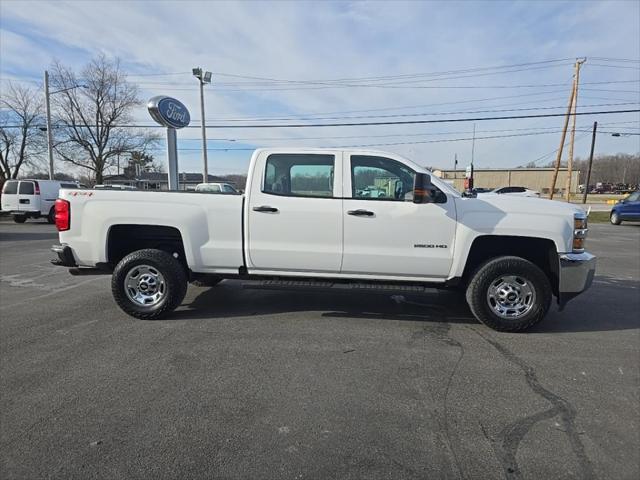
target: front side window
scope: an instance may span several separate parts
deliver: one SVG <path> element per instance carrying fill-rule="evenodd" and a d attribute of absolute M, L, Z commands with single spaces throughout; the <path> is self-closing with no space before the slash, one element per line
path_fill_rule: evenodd
<path fill-rule="evenodd" d="M 410 169 L 401 163 L 384 157 L 353 155 L 351 159 L 352 191 L 352 197 L 357 199 L 378 200 L 413 201 L 413 189 L 415 173 Z"/>
<path fill-rule="evenodd" d="M 33 182 L 20 182 L 19 187 L 19 194 L 32 195 L 34 194 L 34 186 Z"/>
<path fill-rule="evenodd" d="M 272 154 L 267 158 L 263 190 L 264 193 L 287 196 L 306 197 L 317 197 L 328 198 L 333 196 L 334 170 L 335 160 L 333 155 L 309 154 Z"/>
<path fill-rule="evenodd" d="M 3 193 L 6 194 L 15 194 L 17 193 L 18 183 L 17 181 L 8 181 L 4 184 Z"/>

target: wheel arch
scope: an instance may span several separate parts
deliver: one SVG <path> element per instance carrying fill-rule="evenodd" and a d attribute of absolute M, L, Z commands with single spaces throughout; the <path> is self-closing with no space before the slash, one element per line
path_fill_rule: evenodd
<path fill-rule="evenodd" d="M 462 275 L 462 279 L 465 285 L 477 269 L 488 260 L 501 256 L 515 256 L 526 259 L 540 268 L 548 278 L 552 288 L 553 294 L 557 296 L 559 283 L 559 264 L 557 247 L 554 241 L 546 238 L 536 237 L 493 235 L 481 235 L 474 239 L 469 250 Z"/>
<path fill-rule="evenodd" d="M 134 251 L 145 249 L 155 249 L 162 250 L 175 255 L 188 268 L 188 258 L 183 235 L 177 227 L 165 225 L 131 224 L 115 224 L 108 227 L 106 245 L 106 258 L 108 263 L 114 266 L 123 258 Z"/>

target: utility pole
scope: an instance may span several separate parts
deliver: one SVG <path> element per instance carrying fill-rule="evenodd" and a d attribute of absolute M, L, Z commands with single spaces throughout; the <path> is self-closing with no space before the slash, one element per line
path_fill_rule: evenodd
<path fill-rule="evenodd" d="M 454 181 L 456 178 L 458 161 L 457 158 L 457 153 L 455 153 L 454 156 Z"/>
<path fill-rule="evenodd" d="M 574 83 L 572 86 L 566 115 L 564 125 L 561 136 L 560 145 L 558 149 L 557 154 L 556 160 L 554 168 L 554 172 L 550 189 L 550 199 L 552 200 L 554 196 L 554 192 L 561 161 L 570 115 L 572 109 L 574 96 L 575 92 L 575 77 L 574 79 Z"/>
<path fill-rule="evenodd" d="M 574 148 L 576 121 L 577 115 L 576 115 L 578 99 L 579 85 L 579 78 L 581 65 L 586 61 L 586 57 L 582 59 L 577 59 L 575 63 L 573 106 L 572 111 L 573 115 L 569 149 L 567 178 L 565 185 L 565 198 L 568 203 L 570 200 L 570 194 L 572 175 Z"/>
<path fill-rule="evenodd" d="M 49 80 L 48 71 L 45 70 L 44 75 L 45 100 L 46 116 L 47 143 L 49 166 L 49 179 L 52 180 L 54 179 L 54 169 L 53 146 L 52 132 L 51 119 L 50 98 L 49 87 Z"/>
<path fill-rule="evenodd" d="M 582 204 L 586 203 L 590 180 L 591 173 L 593 160 L 595 141 L 596 138 L 597 122 L 594 122 L 593 129 L 589 160 L 586 180 L 585 187 L 583 194 Z"/>
<path fill-rule="evenodd" d="M 203 72 L 202 68 L 199 67 L 191 69 L 193 74 L 199 81 L 200 94 L 201 124 L 203 159 L 203 183 L 208 183 L 208 158 L 207 151 L 206 128 L 205 119 L 204 96 L 204 84 L 211 82 L 212 72 Z"/>

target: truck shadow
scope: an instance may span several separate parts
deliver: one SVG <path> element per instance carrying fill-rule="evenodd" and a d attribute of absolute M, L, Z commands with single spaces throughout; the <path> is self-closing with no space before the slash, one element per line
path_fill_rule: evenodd
<path fill-rule="evenodd" d="M 238 281 L 226 281 L 215 287 L 202 290 L 193 301 L 171 315 L 168 320 L 210 319 L 287 314 L 302 312 L 321 312 L 321 317 L 332 318 L 386 320 L 467 324 L 474 325 L 478 322 L 471 314 L 461 293 L 435 290 L 422 294 L 350 292 L 346 293 L 332 291 L 247 289 Z M 564 311 L 560 313 L 554 302 L 547 317 L 539 324 L 530 330 L 528 334 L 559 332 L 586 332 L 637 329 L 640 325 L 637 313 L 640 308 L 640 282 L 633 280 L 623 280 L 610 277 L 597 276 L 591 289 L 568 304 Z"/>

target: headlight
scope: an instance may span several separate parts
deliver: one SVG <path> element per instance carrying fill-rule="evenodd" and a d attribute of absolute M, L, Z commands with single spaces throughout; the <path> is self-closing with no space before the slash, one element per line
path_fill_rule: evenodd
<path fill-rule="evenodd" d="M 587 215 L 584 213 L 575 213 L 574 216 L 574 223 L 573 246 L 573 253 L 580 253 L 584 252 L 584 247 L 586 240 L 588 229 Z"/>

